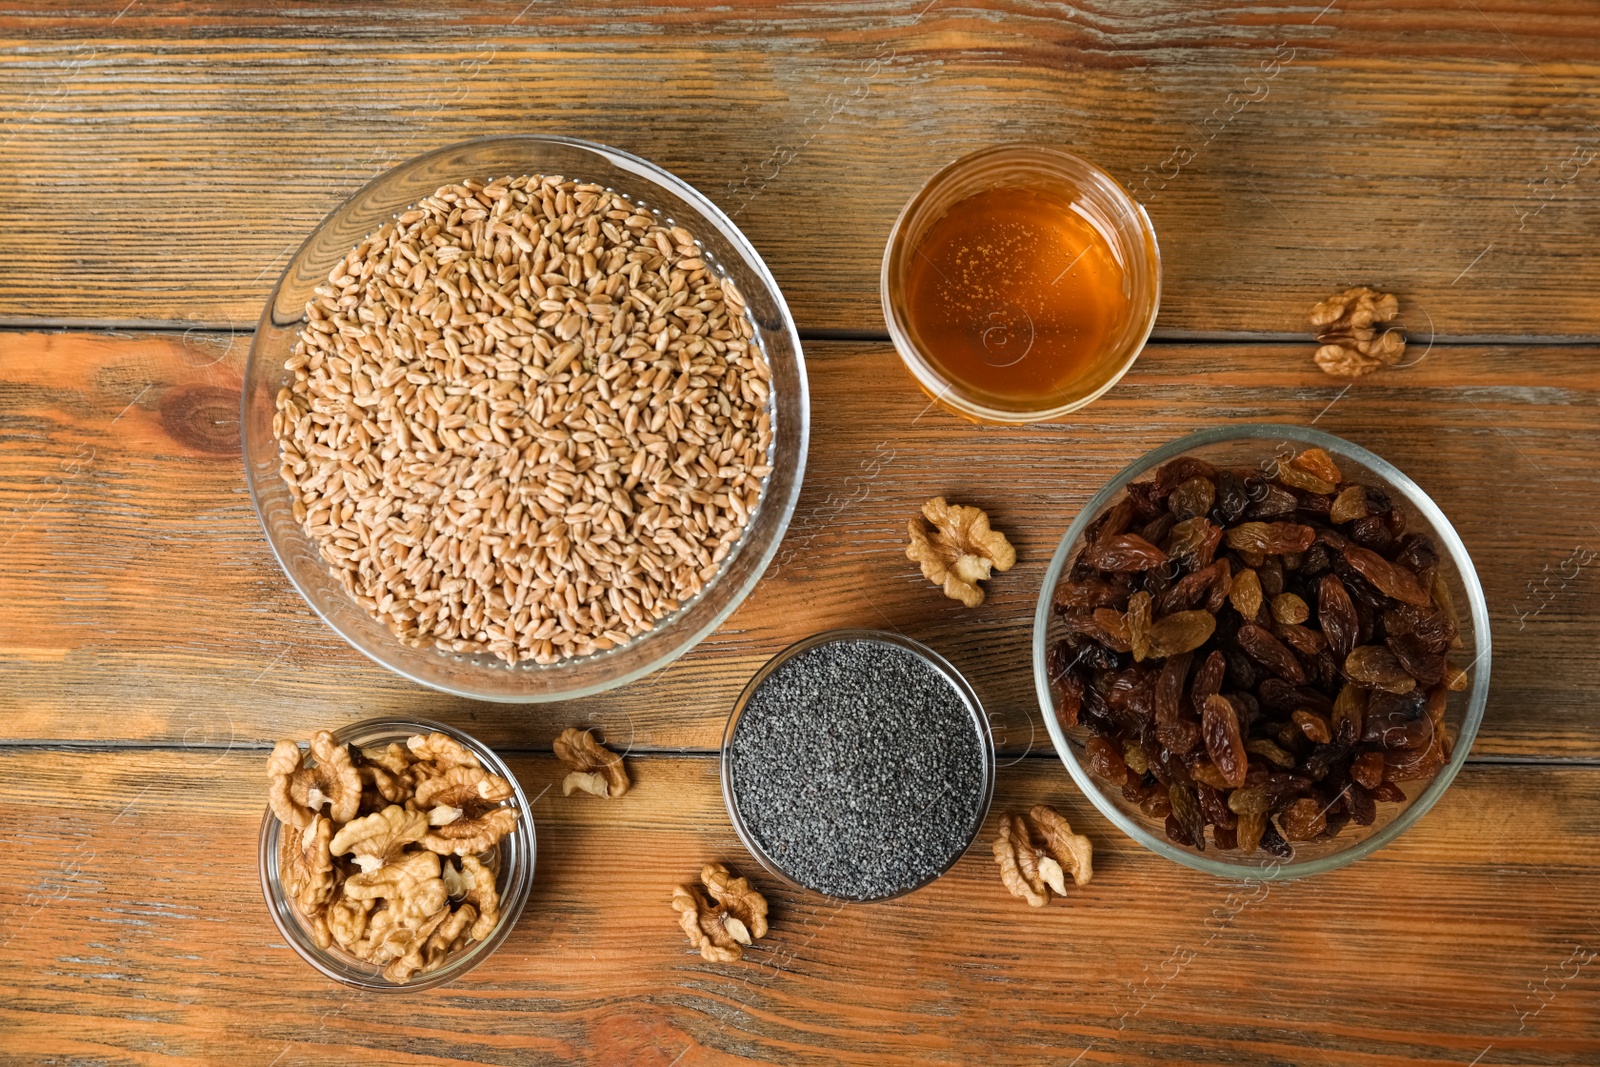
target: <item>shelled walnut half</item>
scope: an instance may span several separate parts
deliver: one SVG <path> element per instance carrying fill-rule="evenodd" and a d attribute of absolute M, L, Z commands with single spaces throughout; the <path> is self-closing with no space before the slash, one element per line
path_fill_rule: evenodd
<path fill-rule="evenodd" d="M 554 753 L 570 772 L 563 781 L 563 794 L 570 797 L 575 790 L 604 798 L 616 798 L 627 792 L 630 782 L 621 756 L 608 750 L 595 738 L 593 731 L 567 727 L 553 742 Z"/>
<path fill-rule="evenodd" d="M 704 887 L 682 884 L 674 887 L 672 905 L 679 914 L 680 926 L 704 959 L 710 962 L 734 962 L 741 959 L 743 950 L 768 932 L 767 901 L 746 878 L 736 876 L 723 863 L 709 863 L 701 871 L 701 881 Z"/>
<path fill-rule="evenodd" d="M 1406 341 L 1403 329 L 1393 321 L 1398 317 L 1398 297 L 1363 286 L 1345 290 L 1315 305 L 1309 318 L 1320 346 L 1314 357 L 1319 367 L 1331 376 L 1349 378 L 1364 376 L 1382 366 L 1396 364 L 1404 354 Z"/>
<path fill-rule="evenodd" d="M 1012 895 L 1034 907 L 1045 907 L 1053 895 L 1065 897 L 1067 875 L 1080 887 L 1092 879 L 1092 845 L 1087 837 L 1073 832 L 1067 820 L 1049 806 L 1037 803 L 1025 816 L 1002 813 L 993 851 L 1003 883 Z"/>
<path fill-rule="evenodd" d="M 948 504 L 943 497 L 936 497 L 923 504 L 921 516 L 913 516 L 908 522 L 909 545 L 906 551 L 907 557 L 920 565 L 923 576 L 941 588 L 945 596 L 959 601 L 969 608 L 979 606 L 985 600 L 985 592 L 978 583 L 989 578 L 993 571 L 1006 572 L 1016 563 L 1016 553 L 1004 534 L 991 528 L 988 515 L 980 508 Z M 924 518 L 934 526 L 930 532 Z"/>

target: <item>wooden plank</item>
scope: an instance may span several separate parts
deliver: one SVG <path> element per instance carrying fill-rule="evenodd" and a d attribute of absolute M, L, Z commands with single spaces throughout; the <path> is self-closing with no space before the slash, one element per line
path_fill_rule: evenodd
<path fill-rule="evenodd" d="M 472 974 L 436 992 L 394 998 L 355 993 L 316 977 L 279 938 L 260 899 L 255 864 L 265 752 L 236 751 L 208 761 L 169 751 L 132 754 L 0 751 L 0 839 L 7 847 L 8 877 L 0 881 L 0 1020 L 8 1062 L 168 1063 L 184 1057 L 286 1066 L 368 1059 L 389 1063 L 800 1064 L 1092 1064 L 1469 1064 L 1568 1064 L 1600 1058 L 1589 843 L 1600 830 L 1600 770 L 1471 766 L 1435 810 L 1392 847 L 1352 867 L 1304 882 L 1266 886 L 1223 883 L 1170 864 L 1122 839 L 1072 791 L 1060 766 L 1033 759 L 1002 771 L 996 811 L 1048 799 L 1096 841 L 1096 878 L 1064 904 L 1033 912 L 1003 893 L 983 843 L 933 886 L 891 903 L 843 908 L 780 888 L 744 855 L 726 821 L 711 758 L 635 759 L 636 789 L 616 803 L 543 794 L 533 807 L 540 843 L 535 892 L 508 943 Z M 667 905 L 671 886 L 714 857 L 741 864 L 772 897 L 773 933 L 741 965 L 709 965 L 689 953 Z M 513 768 L 532 794 L 561 773 L 548 759 L 518 759 Z"/>
<path fill-rule="evenodd" d="M 1491 703 L 1476 756 L 1600 757 L 1600 699 L 1591 683 L 1600 664 L 1600 589 L 1591 560 L 1600 543 L 1590 512 L 1600 476 L 1595 433 L 1600 371 L 1593 349 L 1440 347 L 1416 366 L 1361 380 L 1348 391 L 1313 368 L 1305 345 L 1162 345 L 1151 348 L 1121 385 L 1069 424 L 1018 429 L 972 426 L 928 407 L 886 344 L 828 342 L 809 345 L 815 430 L 804 495 L 775 568 L 725 626 L 677 665 L 624 689 L 576 704 L 506 708 L 447 698 L 396 679 L 349 648 L 310 613 L 273 561 L 247 499 L 237 449 L 237 400 L 246 336 L 0 334 L 0 602 L 0 736 L 12 739 L 124 740 L 205 746 L 264 741 L 323 721 L 392 711 L 449 716 L 497 745 L 542 746 L 573 720 L 596 722 L 620 745 L 715 749 L 733 699 L 760 663 L 790 642 L 832 626 L 894 627 L 945 652 L 977 685 L 1008 753 L 1049 750 L 1036 707 L 1029 658 L 1032 617 L 1045 565 L 1074 514 L 1113 473 L 1148 449 L 1218 421 L 1311 421 L 1387 456 L 1444 504 L 1476 558 L 1490 601 L 1496 652 Z M 985 506 L 1017 545 L 1020 561 L 976 612 L 939 597 L 903 556 L 904 523 L 925 498 L 941 493 Z"/>
<path fill-rule="evenodd" d="M 1587 254 L 1600 223 L 1590 89 L 1600 70 L 1600 13 L 1582 5 L 1487 2 L 1462 9 L 1422 2 L 1296 0 L 1266 8 L 1160 0 L 1131 5 L 1055 5 L 1012 0 L 796 5 L 618 0 L 582 11 L 519 0 L 281 11 L 275 4 L 143 4 L 104 0 L 0 12 L 0 226 L 0 322 L 253 324 L 286 257 L 323 215 L 372 175 L 422 150 L 480 135 L 547 130 L 607 142 L 653 159 L 700 187 L 735 215 L 772 266 L 804 329 L 883 330 L 876 288 L 882 245 L 898 209 L 929 174 L 959 154 L 1000 140 L 1060 143 L 1100 163 L 1148 202 L 1166 258 L 1162 333 L 1304 332 L 1306 309 L 1333 288 L 1369 282 L 1400 291 L 1414 332 L 1456 337 L 1600 336 L 1599 265 Z"/>

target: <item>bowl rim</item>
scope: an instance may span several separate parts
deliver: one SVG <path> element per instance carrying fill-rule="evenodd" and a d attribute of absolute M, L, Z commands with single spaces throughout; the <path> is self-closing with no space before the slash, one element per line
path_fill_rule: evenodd
<path fill-rule="evenodd" d="M 764 259 L 730 217 L 692 185 L 662 167 L 630 152 L 581 138 L 543 134 L 489 135 L 451 143 L 399 162 L 361 185 L 325 215 L 291 254 L 270 293 L 254 331 L 244 371 L 240 403 L 240 443 L 247 493 L 268 545 L 279 568 L 315 615 L 352 647 L 377 664 L 414 684 L 464 698 L 504 704 L 530 704 L 584 698 L 632 683 L 671 664 L 716 631 L 748 597 L 775 558 L 790 525 L 804 482 L 810 435 L 810 389 L 804 354 L 796 323 L 784 297 Z M 785 500 L 763 499 L 757 506 L 773 506 L 779 511 L 774 535 L 730 600 L 675 648 L 655 656 L 633 670 L 580 687 L 533 693 L 493 693 L 423 678 L 365 648 L 334 622 L 295 577 L 273 536 L 262 508 L 254 471 L 250 462 L 249 380 L 256 360 L 265 356 L 258 349 L 272 322 L 272 314 L 290 271 L 322 231 L 353 204 L 401 170 L 416 167 L 434 158 L 499 143 L 557 144 L 594 153 L 616 166 L 664 186 L 704 216 L 736 250 L 770 293 L 782 322 L 774 331 L 786 333 L 798 369 L 798 452 L 792 485 Z M 652 630 L 639 635 L 641 646 L 659 631 Z M 561 670 L 561 661 L 544 669 Z"/>
<path fill-rule="evenodd" d="M 1081 792 L 1119 829 L 1158 855 L 1205 873 L 1228 879 L 1288 880 L 1324 873 L 1357 861 L 1388 845 L 1432 808 L 1463 766 L 1480 725 L 1487 701 L 1491 661 L 1490 621 L 1485 596 L 1469 552 L 1445 514 L 1411 478 L 1375 453 L 1333 434 L 1292 423 L 1243 423 L 1210 428 L 1192 433 L 1143 454 L 1120 471 L 1082 507 L 1058 545 L 1044 577 L 1034 621 L 1033 660 L 1036 692 L 1045 722 L 1058 755 Z M 1466 667 L 1474 673 L 1466 709 L 1451 758 L 1428 785 L 1387 826 L 1357 844 L 1330 855 L 1307 861 L 1225 862 L 1186 850 L 1154 835 L 1115 806 L 1078 761 L 1056 717 L 1048 665 L 1048 640 L 1054 595 L 1069 556 L 1088 525 L 1128 483 L 1157 466 L 1201 446 L 1235 440 L 1275 440 L 1322 448 L 1363 464 L 1399 492 L 1428 520 L 1465 587 L 1474 629 L 1474 659 Z"/>
<path fill-rule="evenodd" d="M 879 291 L 881 310 L 897 354 L 917 385 L 936 402 L 963 417 L 995 425 L 1028 425 L 1058 420 L 1093 403 L 1121 381 L 1146 349 L 1160 311 L 1163 281 L 1162 259 L 1158 236 L 1144 205 L 1105 169 L 1083 157 L 1054 145 L 1022 141 L 994 144 L 968 152 L 937 169 L 905 202 L 891 227 L 880 262 Z M 1084 176 L 1102 187 L 1100 191 L 1121 202 L 1148 244 L 1153 296 L 1141 336 L 1113 376 L 1089 394 L 1053 408 L 1028 411 L 1000 408 L 963 397 L 942 378 L 914 342 L 891 297 L 894 253 L 910 214 L 936 186 L 967 169 L 998 156 L 1045 158 L 1068 170 L 1081 170 Z"/>
<path fill-rule="evenodd" d="M 438 969 L 407 983 L 394 983 L 377 974 L 369 978 L 355 974 L 341 963 L 336 968 L 328 963 L 333 954 L 308 941 L 302 930 L 289 927 L 292 905 L 268 870 L 276 865 L 276 851 L 283 825 L 267 805 L 258 841 L 258 876 L 266 907 L 275 927 L 298 956 L 324 977 L 349 987 L 379 993 L 420 992 L 450 983 L 476 967 L 504 944 L 522 914 L 532 886 L 537 865 L 537 837 L 531 809 L 517 777 L 493 749 L 460 729 L 433 720 L 400 716 L 384 716 L 354 722 L 331 730 L 336 742 L 344 745 L 352 737 L 390 728 L 397 734 L 439 731 L 462 743 L 483 761 L 486 769 L 505 778 L 511 785 L 519 813 L 518 827 L 506 836 L 525 835 L 525 843 L 517 841 L 520 850 L 504 849 L 508 858 L 526 850 L 526 863 L 520 861 L 514 875 L 507 873 L 507 893 L 501 896 L 500 919 L 487 938 Z M 302 761 L 310 755 L 303 751 Z"/>
<path fill-rule="evenodd" d="M 897 899 L 926 887 L 953 869 L 977 839 L 991 809 L 998 771 L 996 754 L 989 719 L 974 688 L 957 668 L 931 647 L 897 632 L 864 628 L 838 628 L 819 632 L 793 643 L 772 656 L 758 669 L 736 699 L 724 729 L 719 756 L 721 786 L 725 807 L 738 839 L 767 872 L 793 889 L 847 905 L 872 904 Z M 740 813 L 734 796 L 731 748 L 733 736 L 744 710 L 760 685 L 778 668 L 797 655 L 823 645 L 844 642 L 875 642 L 898 647 L 926 661 L 950 682 L 966 704 L 977 729 L 982 750 L 984 775 L 983 794 L 968 840 L 941 869 L 911 887 L 886 896 L 861 898 L 837 896 L 797 881 L 761 848 Z"/>

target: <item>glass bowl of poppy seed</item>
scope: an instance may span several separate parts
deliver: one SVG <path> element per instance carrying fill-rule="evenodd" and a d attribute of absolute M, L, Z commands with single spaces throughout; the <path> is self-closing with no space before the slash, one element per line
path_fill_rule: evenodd
<path fill-rule="evenodd" d="M 1074 780 L 1104 814 L 1134 839 L 1167 858 L 1221 878 L 1297 879 L 1352 863 L 1392 842 L 1436 803 L 1465 761 L 1487 702 L 1490 662 L 1488 609 L 1470 555 L 1441 509 L 1412 479 L 1374 453 L 1328 433 L 1293 425 L 1245 424 L 1204 430 L 1150 452 L 1123 470 L 1079 513 L 1050 562 L 1036 614 L 1033 653 L 1037 690 L 1053 742 Z"/>
<path fill-rule="evenodd" d="M 817 634 L 780 652 L 756 674 L 737 701 L 725 730 L 721 766 L 724 801 L 743 844 L 770 873 L 792 886 L 849 902 L 882 901 L 920 889 L 950 869 L 977 836 L 991 803 L 995 770 L 993 743 L 979 699 L 958 670 L 931 649 L 898 633 L 844 628 Z"/>

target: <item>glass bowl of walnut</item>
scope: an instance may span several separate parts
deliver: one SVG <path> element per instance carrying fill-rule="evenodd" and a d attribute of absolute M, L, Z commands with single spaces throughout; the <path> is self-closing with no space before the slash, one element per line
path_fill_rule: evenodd
<path fill-rule="evenodd" d="M 268 762 L 269 804 L 260 835 L 259 862 L 263 892 L 274 923 L 301 957 L 328 978 L 357 988 L 389 992 L 433 988 L 455 979 L 491 955 L 508 936 L 526 902 L 534 873 L 535 835 L 527 801 L 515 777 L 495 753 L 465 733 L 429 720 L 372 719 L 312 735 L 308 753 L 292 741 L 279 741 Z"/>
<path fill-rule="evenodd" d="M 1488 615 L 1480 583 L 1465 547 L 1440 508 L 1409 478 L 1377 455 L 1330 434 L 1291 425 L 1248 424 L 1202 431 L 1152 451 L 1122 471 L 1079 513 L 1051 561 L 1036 614 L 1033 652 L 1037 690 L 1055 747 L 1079 787 L 1121 830 L 1162 856 L 1222 878 L 1301 878 L 1350 863 L 1390 843 L 1436 803 L 1465 760 L 1486 705 L 1490 668 Z"/>

